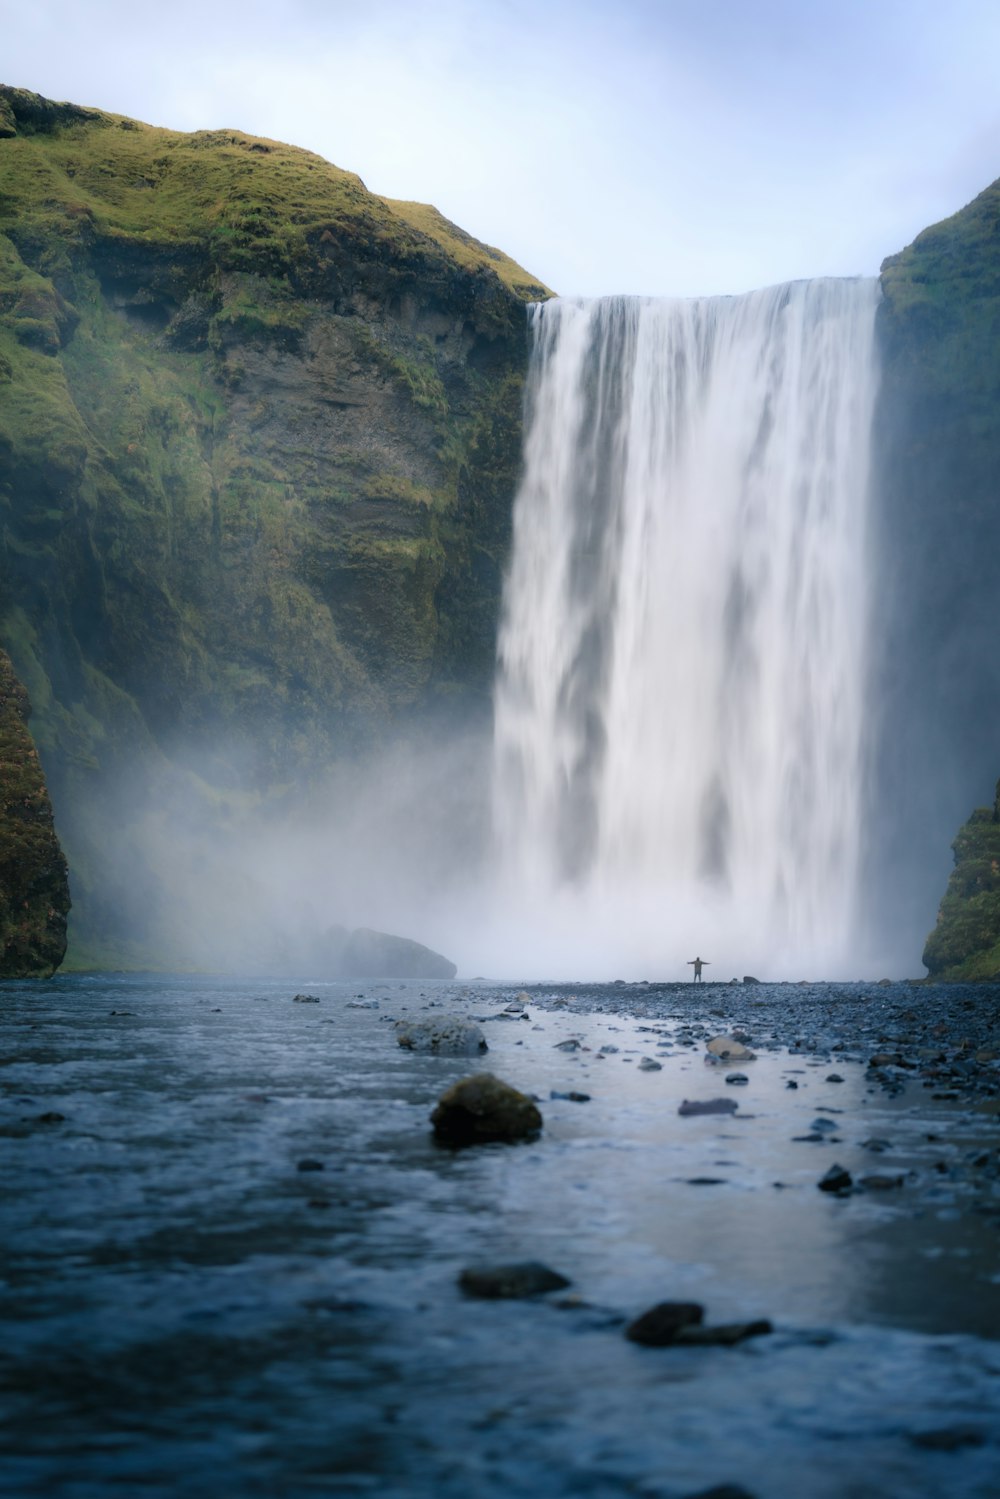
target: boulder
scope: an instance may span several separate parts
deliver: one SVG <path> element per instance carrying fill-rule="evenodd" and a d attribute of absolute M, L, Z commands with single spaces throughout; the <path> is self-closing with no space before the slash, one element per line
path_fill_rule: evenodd
<path fill-rule="evenodd" d="M 458 1016 L 443 1016 L 433 1019 L 398 1021 L 395 1026 L 396 1039 L 401 1048 L 416 1052 L 445 1055 L 475 1055 L 486 1051 L 488 1046 L 480 1026 L 473 1021 Z"/>
<path fill-rule="evenodd" d="M 628 1340 L 649 1346 L 666 1346 L 676 1341 L 681 1329 L 702 1324 L 704 1313 L 703 1307 L 697 1303 L 664 1302 L 655 1305 L 637 1318 L 627 1326 L 625 1335 Z"/>
<path fill-rule="evenodd" d="M 436 1138 L 443 1143 L 460 1146 L 492 1142 L 511 1142 L 532 1138 L 538 1134 L 543 1124 L 542 1115 L 533 1100 L 488 1072 L 460 1079 L 442 1095 L 430 1117 Z"/>
<path fill-rule="evenodd" d="M 571 1281 L 542 1263 L 529 1261 L 509 1264 L 468 1267 L 459 1276 L 460 1289 L 468 1296 L 486 1299 L 521 1299 L 569 1287 Z"/>
<path fill-rule="evenodd" d="M 755 1054 L 734 1037 L 726 1034 L 712 1038 L 707 1044 L 707 1050 L 710 1056 L 721 1062 L 747 1062 L 755 1059 Z"/>

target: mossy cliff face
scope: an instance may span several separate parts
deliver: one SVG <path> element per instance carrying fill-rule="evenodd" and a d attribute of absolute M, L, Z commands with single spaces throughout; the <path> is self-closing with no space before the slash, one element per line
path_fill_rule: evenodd
<path fill-rule="evenodd" d="M 948 845 L 969 806 L 982 799 L 995 780 L 1000 728 L 1000 615 L 997 610 L 997 559 L 1000 554 L 1000 183 L 995 183 L 961 212 L 923 232 L 908 248 L 884 262 L 878 328 L 882 362 L 882 386 L 876 421 L 878 524 L 875 538 L 877 591 L 873 636 L 875 737 L 882 747 L 873 802 L 873 843 L 884 851 L 875 873 L 877 923 L 909 930 L 916 950 L 933 917 L 946 878 Z"/>
<path fill-rule="evenodd" d="M 931 976 L 938 979 L 967 981 L 997 978 L 1000 974 L 1000 786 L 999 782 L 993 807 L 976 809 L 953 843 L 955 866 L 941 904 L 936 927 L 927 939 L 923 959 Z"/>
<path fill-rule="evenodd" d="M 127 779 L 140 796 L 196 772 L 199 794 L 267 796 L 355 753 L 435 703 L 484 704 L 492 675 L 495 618 L 518 465 L 527 300 L 548 294 L 515 264 L 419 204 L 393 204 L 368 192 L 359 179 L 304 151 L 230 131 L 182 134 L 0 88 L 0 638 L 28 687 L 86 940 L 115 933 L 120 919 L 107 877 L 108 845 L 128 844 L 128 827 L 108 825 Z"/>
<path fill-rule="evenodd" d="M 49 977 L 60 964 L 66 949 L 67 914 L 70 907 L 67 866 L 54 831 L 51 807 L 38 757 L 27 727 L 29 708 L 27 695 L 6 654 L 0 651 L 0 979 Z"/>

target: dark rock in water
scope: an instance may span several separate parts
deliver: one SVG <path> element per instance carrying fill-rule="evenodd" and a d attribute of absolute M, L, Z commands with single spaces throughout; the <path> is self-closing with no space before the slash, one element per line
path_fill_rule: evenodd
<path fill-rule="evenodd" d="M 461 1270 L 458 1283 L 466 1295 L 486 1299 L 521 1299 L 568 1287 L 572 1283 L 569 1279 L 540 1262 L 530 1262 L 472 1267 Z"/>
<path fill-rule="evenodd" d="M 747 1085 L 749 1080 L 746 1074 L 740 1073 L 732 1073 L 726 1077 L 726 1083 L 731 1086 L 738 1086 Z"/>
<path fill-rule="evenodd" d="M 298 1003 L 320 1003 L 319 997 L 308 994 L 300 993 L 293 996 L 293 1002 Z"/>
<path fill-rule="evenodd" d="M 768 1319 L 759 1319 L 750 1322 L 704 1326 L 699 1325 L 683 1327 L 678 1331 L 675 1341 L 679 1344 L 695 1346 L 733 1346 L 748 1339 L 773 1333 L 773 1325 Z"/>
<path fill-rule="evenodd" d="M 739 1485 L 726 1483 L 702 1490 L 692 1494 L 684 1496 L 684 1499 L 755 1499 L 754 1495 Z"/>
<path fill-rule="evenodd" d="M 844 1168 L 838 1164 L 833 1164 L 817 1184 L 820 1190 L 835 1193 L 849 1190 L 853 1184 L 851 1174 Z"/>
<path fill-rule="evenodd" d="M 553 1049 L 557 1049 L 566 1052 L 571 1052 L 581 1049 L 581 1043 L 578 1039 L 570 1038 L 555 1045 Z"/>
<path fill-rule="evenodd" d="M 492 1074 L 482 1073 L 460 1080 L 444 1093 L 430 1116 L 436 1137 L 443 1143 L 459 1146 L 493 1142 L 511 1142 L 533 1138 L 543 1127 L 542 1115 L 532 1100 Z"/>
<path fill-rule="evenodd" d="M 738 1103 L 734 1100 L 723 1098 L 708 1100 L 683 1101 L 678 1109 L 678 1115 L 685 1117 L 704 1115 L 725 1115 L 735 1113 L 738 1108 Z"/>
<path fill-rule="evenodd" d="M 837 1084 L 845 1082 L 843 1078 L 840 1074 L 835 1073 L 831 1073 L 826 1077 L 825 1081 Z"/>
<path fill-rule="evenodd" d="M 555 1090 L 550 1090 L 550 1099 L 554 1100 L 571 1101 L 581 1103 L 591 1101 L 591 1095 L 581 1092 L 574 1091 L 564 1092 L 559 1092 Z"/>
<path fill-rule="evenodd" d="M 37 752 L 27 727 L 30 711 L 27 695 L 6 654 L 0 650 L 0 979 L 48 978 L 61 963 L 66 950 L 67 917 L 70 907 L 67 865 L 55 833 L 51 805 Z"/>
<path fill-rule="evenodd" d="M 675 1302 L 664 1302 L 655 1305 L 642 1314 L 626 1327 L 625 1335 L 629 1340 L 648 1346 L 666 1346 L 675 1342 L 681 1329 L 701 1324 L 704 1314 L 703 1306 L 695 1303 Z"/>
<path fill-rule="evenodd" d="M 799 1085 L 796 1080 L 788 1080 L 785 1084 L 786 1090 L 797 1090 Z"/>
<path fill-rule="evenodd" d="M 326 1170 L 323 1162 L 313 1158 L 304 1158 L 298 1161 L 296 1169 L 300 1172 L 313 1172 Z"/>
<path fill-rule="evenodd" d="M 862 1147 L 874 1153 L 882 1153 L 892 1149 L 891 1141 L 879 1138 L 873 1137 L 861 1143 Z"/>
<path fill-rule="evenodd" d="M 904 1182 L 904 1175 L 893 1176 L 877 1174 L 861 1177 L 858 1184 L 866 1190 L 882 1191 L 900 1188 Z"/>
<path fill-rule="evenodd" d="M 755 1060 L 755 1055 L 741 1042 L 732 1036 L 720 1035 L 709 1040 L 706 1049 L 710 1057 L 722 1062 L 746 1062 Z"/>
<path fill-rule="evenodd" d="M 979 1428 L 966 1425 L 957 1425 L 910 1433 L 910 1441 L 914 1445 L 927 1450 L 950 1452 L 965 1446 L 981 1446 L 985 1444 L 986 1434 Z"/>
<path fill-rule="evenodd" d="M 486 1039 L 479 1025 L 463 1017 L 443 1016 L 438 1019 L 428 1020 L 402 1020 L 395 1024 L 396 1039 L 400 1047 L 416 1052 L 444 1055 L 474 1055 L 488 1050 Z"/>
<path fill-rule="evenodd" d="M 366 928 L 359 928 L 348 935 L 340 954 L 339 971 L 343 977 L 357 978 L 432 979 L 449 980 L 455 977 L 458 968 L 450 960 L 416 941 Z"/>
<path fill-rule="evenodd" d="M 643 1056 L 638 1065 L 637 1070 L 646 1071 L 662 1070 L 662 1064 L 651 1057 Z"/>

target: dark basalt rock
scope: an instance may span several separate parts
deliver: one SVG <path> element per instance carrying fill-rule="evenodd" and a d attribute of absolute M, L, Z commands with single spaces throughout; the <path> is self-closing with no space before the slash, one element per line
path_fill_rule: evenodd
<path fill-rule="evenodd" d="M 642 1314 L 627 1326 L 624 1334 L 628 1340 L 649 1346 L 667 1346 L 677 1341 L 678 1335 L 683 1329 L 699 1325 L 703 1322 L 704 1309 L 700 1304 L 680 1302 L 664 1302 L 655 1305 Z"/>
<path fill-rule="evenodd" d="M 470 1267 L 462 1270 L 459 1277 L 460 1288 L 467 1296 L 487 1299 L 522 1299 L 568 1287 L 572 1281 L 540 1262 L 529 1261 L 502 1265 Z"/>
<path fill-rule="evenodd" d="M 39 760 L 27 726 L 30 710 L 26 691 L 16 677 L 8 657 L 0 651 L 0 978 L 46 978 L 60 965 L 66 950 L 67 917 L 70 907 L 67 865 L 55 832 L 51 806 Z"/>
<path fill-rule="evenodd" d="M 492 1074 L 482 1073 L 460 1080 L 444 1093 L 430 1116 L 436 1138 L 442 1143 L 457 1146 L 494 1142 L 513 1142 L 534 1138 L 543 1126 L 542 1114 L 532 1100 Z"/>

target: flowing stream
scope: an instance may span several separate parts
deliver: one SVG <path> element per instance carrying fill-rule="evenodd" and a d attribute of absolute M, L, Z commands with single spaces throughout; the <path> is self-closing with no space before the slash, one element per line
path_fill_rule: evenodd
<path fill-rule="evenodd" d="M 737 972 L 778 965 L 835 976 L 853 967 L 863 789 L 868 580 L 866 537 L 870 432 L 877 375 L 873 338 L 878 282 L 829 279 L 781 286 L 737 297 L 682 301 L 617 298 L 543 303 L 532 308 L 533 349 L 524 476 L 516 506 L 495 693 L 495 820 L 506 909 L 517 913 L 519 940 L 537 910 L 535 959 L 562 968 L 568 953 L 623 970 L 706 954 Z"/>

